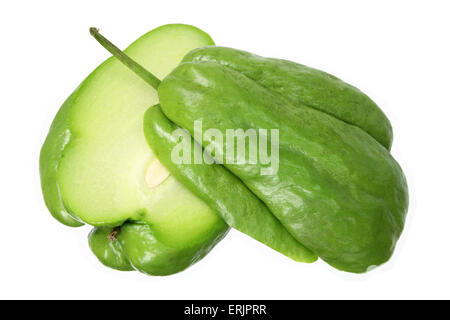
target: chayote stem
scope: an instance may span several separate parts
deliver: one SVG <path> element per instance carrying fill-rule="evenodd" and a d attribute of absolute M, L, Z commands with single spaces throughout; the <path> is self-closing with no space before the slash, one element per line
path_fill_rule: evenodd
<path fill-rule="evenodd" d="M 150 72 L 143 67 L 138 63 L 132 59 L 112 43 L 102 35 L 99 32 L 99 28 L 90 27 L 90 34 L 107 50 L 114 56 L 131 70 L 135 73 L 146 82 L 154 88 L 157 89 L 161 81 L 155 76 Z"/>

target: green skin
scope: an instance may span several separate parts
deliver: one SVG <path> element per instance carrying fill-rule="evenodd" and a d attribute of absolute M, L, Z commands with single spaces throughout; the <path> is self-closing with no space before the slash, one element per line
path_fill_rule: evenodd
<path fill-rule="evenodd" d="M 350 124 L 357 126 L 363 129 L 389 150 L 392 144 L 392 128 L 388 119 L 380 108 L 366 95 L 356 88 L 325 72 L 286 60 L 261 57 L 248 52 L 224 47 L 205 47 L 193 50 L 184 57 L 183 62 L 211 62 L 221 64 L 241 73 L 253 80 L 262 86 L 275 92 L 295 105 L 305 105 L 322 111 Z"/>
<path fill-rule="evenodd" d="M 155 154 L 173 175 L 179 181 L 200 198 L 204 201 L 222 217 L 228 225 L 250 236 L 296 261 L 303 262 L 313 262 L 317 260 L 317 256 L 307 249 L 294 238 L 272 214 L 266 206 L 235 176 L 222 166 L 217 164 L 210 165 L 204 164 L 175 164 L 171 159 L 171 152 L 180 141 L 171 133 L 179 127 L 173 123 L 162 113 L 161 109 L 158 105 L 150 108 L 145 114 L 144 123 L 144 129 L 147 140 Z M 191 153 L 194 154 L 193 140 L 191 140 Z"/>
<path fill-rule="evenodd" d="M 78 179 L 84 172 L 75 170 L 90 164 L 69 150 L 81 140 L 78 135 L 86 124 L 112 115 L 80 116 L 87 101 L 88 114 L 98 100 L 105 105 L 114 105 L 118 97 L 101 100 L 98 89 L 108 90 L 112 96 L 120 87 L 104 88 L 105 79 L 111 80 L 117 73 L 121 83 L 130 75 L 121 74 L 124 70 L 108 71 L 109 60 L 95 71 L 69 98 L 57 114 L 41 154 L 41 178 L 45 201 L 55 218 L 70 226 L 81 226 L 83 221 L 98 226 L 89 234 L 89 246 L 102 263 L 117 270 L 135 270 L 154 275 L 166 275 L 181 271 L 205 256 L 226 233 L 229 228 L 211 212 L 216 211 L 230 225 L 297 261 L 312 262 L 319 256 L 338 269 L 361 273 L 389 258 L 402 229 L 407 205 L 406 183 L 400 168 L 380 144 L 389 149 L 392 141 L 392 130 L 388 120 L 377 106 L 357 89 L 326 73 L 287 61 L 263 58 L 229 48 L 210 47 L 191 51 L 183 60 L 201 63 L 185 63 L 164 80 L 159 92 L 163 109 L 176 124 L 167 119 L 158 106 L 149 109 L 145 116 L 145 135 L 155 154 L 176 178 L 199 198 L 189 194 L 171 177 L 148 196 L 154 199 L 147 207 L 123 213 L 105 201 L 100 207 L 88 206 L 99 199 L 94 187 L 101 184 L 96 178 Z M 169 134 L 179 125 L 192 131 L 193 120 L 203 119 L 207 128 L 281 128 L 280 171 L 274 176 L 262 177 L 254 174 L 261 168 L 230 165 L 194 166 L 175 166 L 170 160 L 170 151 L 177 142 Z M 153 30 L 157 49 L 171 47 L 158 46 L 158 39 L 167 30 L 177 37 L 172 49 L 184 48 L 186 42 L 178 35 L 186 28 L 197 33 L 195 43 L 212 44 L 211 38 L 199 30 L 186 25 L 169 25 Z M 108 49 L 124 64 L 155 89 L 161 82 L 147 70 L 152 64 L 138 65 L 120 51 Z M 153 98 L 145 93 L 149 89 L 135 85 L 127 88 L 129 104 L 141 108 L 146 95 L 149 103 Z M 192 212 L 187 215 L 188 221 L 207 221 L 199 225 L 171 222 L 186 218 L 180 207 Z M 129 52 L 139 57 L 139 39 Z M 364 179 L 376 181 L 374 185 L 364 186 Z M 118 123 L 109 127 L 120 130 L 122 115 Z M 122 177 L 112 175 L 113 180 L 121 184 Z M 162 69 L 157 76 L 163 77 L 168 73 Z M 88 87 L 96 94 L 90 99 Z M 187 112 L 180 113 L 175 107 L 180 107 Z M 98 29 L 92 33 L 99 40 Z M 106 193 L 103 199 L 112 199 Z M 104 170 L 102 166 L 92 172 Z M 88 188 L 93 183 L 94 191 Z"/>
<path fill-rule="evenodd" d="M 90 247 L 99 260 L 105 265 L 118 270 L 138 270 L 147 274 L 166 275 L 181 271 L 205 256 L 228 231 L 228 227 L 216 213 L 171 176 L 155 187 L 149 187 L 145 182 L 146 167 L 156 160 L 144 137 L 143 126 L 143 116 L 148 107 L 158 102 L 157 92 L 114 58 L 110 58 L 98 67 L 75 91 L 67 100 L 56 115 L 40 154 L 40 169 L 42 189 L 46 205 L 53 216 L 64 225 L 77 227 L 86 223 L 96 227 L 89 236 Z M 185 25 L 166 25 L 149 32 L 131 45 L 125 52 L 140 63 L 161 78 L 170 72 L 181 60 L 186 53 L 197 47 L 214 44 L 208 34 L 194 27 Z M 154 84 L 156 77 L 145 80 Z M 132 70 L 139 74 L 139 67 Z M 111 238 L 112 230 L 117 234 Z"/>
<path fill-rule="evenodd" d="M 111 240 L 111 235 L 115 229 L 111 228 L 98 227 L 93 229 L 89 235 L 89 245 L 92 251 L 103 264 L 117 270 L 126 271 L 136 270 L 149 275 L 165 276 L 180 272 L 203 258 L 217 243 L 221 241 L 226 234 L 222 228 L 214 229 L 210 230 L 212 236 L 205 237 L 205 241 L 200 241 L 196 245 L 183 248 L 182 250 L 168 246 L 158 239 L 157 235 L 152 231 L 152 227 L 145 223 L 125 223 L 117 233 L 117 238 Z"/>
<path fill-rule="evenodd" d="M 204 130 L 216 128 L 225 136 L 225 129 L 279 128 L 280 143 L 279 150 L 279 170 L 275 175 L 260 176 L 260 169 L 265 165 L 235 165 L 224 163 L 225 167 L 237 177 L 260 199 L 297 240 L 332 266 L 344 271 L 362 273 L 389 260 L 403 228 L 408 202 L 407 184 L 400 167 L 384 147 L 363 130 L 322 112 L 298 103 L 294 105 L 288 100 L 237 71 L 216 63 L 183 63 L 161 82 L 158 91 L 162 110 L 169 119 L 192 134 L 194 120 L 202 120 Z M 201 181 L 206 188 L 215 186 L 215 178 L 211 169 L 211 175 Z M 213 144 L 214 138 L 205 138 L 203 142 L 203 148 Z M 184 173 L 182 168 L 175 168 L 180 176 Z M 233 202 L 234 195 L 227 198 Z"/>
<path fill-rule="evenodd" d="M 116 239 L 123 236 L 123 232 L 119 232 L 117 228 L 117 236 L 112 237 L 115 228 L 96 227 L 98 228 L 93 228 L 88 237 L 89 246 L 91 250 L 102 263 L 114 269 L 122 271 L 132 271 L 134 269 L 130 262 L 129 258 L 125 254 L 120 242 Z M 126 225 L 132 225 L 127 223 Z"/>

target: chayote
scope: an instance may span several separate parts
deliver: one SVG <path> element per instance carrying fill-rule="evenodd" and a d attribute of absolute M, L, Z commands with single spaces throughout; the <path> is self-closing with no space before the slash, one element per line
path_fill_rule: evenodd
<path fill-rule="evenodd" d="M 266 205 L 269 210 L 298 241 L 331 265 L 339 269 L 352 272 L 363 272 L 388 260 L 402 231 L 408 203 L 408 192 L 405 178 L 399 166 L 386 149 L 369 134 L 361 128 L 343 121 L 327 113 L 304 105 L 299 101 L 293 102 L 278 91 L 262 85 L 245 74 L 222 64 L 210 61 L 201 61 L 183 63 L 163 80 L 158 90 L 162 110 L 169 119 L 192 134 L 194 121 L 201 120 L 205 129 L 218 129 L 225 137 L 227 129 L 274 128 L 279 129 L 279 170 L 271 175 L 260 175 L 263 164 L 222 164 Z M 199 182 L 204 190 L 215 188 L 215 173 L 210 169 Z M 189 175 L 190 170 L 179 166 L 168 169 L 182 182 L 181 175 Z M 223 191 L 223 201 L 232 202 L 236 196 L 231 187 Z M 202 191 L 185 182 L 184 185 L 202 199 Z M 215 158 L 222 158 L 227 152 L 223 150 L 216 150 Z M 215 143 L 213 138 L 202 140 L 204 147 Z M 149 142 L 153 149 L 158 150 L 155 136 Z M 168 160 L 159 158 L 169 168 Z M 202 170 L 209 170 L 205 164 Z"/>

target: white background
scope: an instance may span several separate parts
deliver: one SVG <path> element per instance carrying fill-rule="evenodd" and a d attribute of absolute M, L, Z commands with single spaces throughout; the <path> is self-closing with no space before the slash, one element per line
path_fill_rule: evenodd
<path fill-rule="evenodd" d="M 271 299 L 354 298 L 450 298 L 450 226 L 449 195 L 450 41 L 450 6 L 448 1 L 207 1 L 46 1 L 0 1 L 0 110 L 1 114 L 0 137 L 0 298 L 95 298 L 194 299 L 198 298 Z M 393 258 L 385 265 L 364 275 L 353 275 L 337 271 L 320 261 L 312 265 L 295 263 L 236 231 L 231 232 L 205 259 L 182 273 L 167 277 L 150 277 L 134 272 L 118 272 L 102 266 L 91 253 L 87 244 L 88 227 L 73 229 L 62 225 L 52 218 L 45 208 L 40 191 L 38 164 L 39 151 L 53 117 L 64 100 L 75 88 L 108 54 L 88 34 L 89 26 L 97 26 L 120 47 L 124 47 L 154 27 L 175 22 L 193 24 L 209 33 L 217 44 L 239 48 L 263 55 L 289 59 L 328 71 L 357 86 L 375 100 L 390 118 L 394 129 L 393 154 L 404 169 L 410 188 L 410 208 L 405 229 Z"/>

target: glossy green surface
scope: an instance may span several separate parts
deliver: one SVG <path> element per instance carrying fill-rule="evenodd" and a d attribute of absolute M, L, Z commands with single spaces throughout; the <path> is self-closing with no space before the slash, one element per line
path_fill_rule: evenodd
<path fill-rule="evenodd" d="M 137 223 L 127 222 L 118 229 L 115 239 L 111 239 L 111 232 L 115 229 L 99 227 L 93 229 L 89 236 L 89 244 L 91 249 L 96 256 L 104 265 L 114 269 L 125 271 L 136 270 L 149 275 L 157 275 L 161 276 L 173 274 L 182 271 L 201 259 L 226 235 L 228 229 L 222 225 L 218 224 L 211 228 L 209 233 L 205 234 L 203 240 L 196 243 L 196 245 L 180 248 L 168 245 L 160 241 L 157 236 L 149 225 L 145 223 Z"/>
<path fill-rule="evenodd" d="M 129 262 L 128 258 L 124 255 L 122 247 L 117 239 L 111 239 L 111 234 L 115 228 L 96 227 L 98 228 L 93 228 L 88 237 L 89 246 L 91 250 L 99 260 L 101 262 L 105 265 L 109 267 L 117 270 L 126 271 L 130 271 L 134 270 L 134 269 Z"/>
<path fill-rule="evenodd" d="M 202 239 L 195 244 L 179 248 L 167 245 L 159 241 L 149 224 L 126 224 L 121 230 L 119 236 L 119 240 L 131 264 L 138 270 L 144 273 L 152 275 L 169 275 L 183 270 L 203 258 L 226 234 L 228 230 L 225 224 L 216 224 L 205 234 Z"/>
<path fill-rule="evenodd" d="M 50 131 L 42 147 L 40 155 L 40 169 L 41 185 L 46 205 L 53 217 L 63 224 L 73 227 L 78 227 L 84 224 L 78 220 L 69 213 L 65 207 L 62 200 L 57 180 L 58 168 L 60 162 L 65 148 L 71 139 L 69 115 L 71 107 L 76 94 L 72 94 L 61 107 L 54 119 L 51 126 Z"/>
<path fill-rule="evenodd" d="M 229 229 L 216 213 L 170 175 L 155 186 L 150 186 L 147 181 L 149 167 L 157 160 L 146 142 L 143 130 L 143 116 L 148 107 L 158 102 L 157 92 L 114 58 L 110 58 L 89 75 L 62 106 L 54 121 L 41 151 L 40 160 L 41 183 L 46 204 L 53 216 L 66 225 L 81 226 L 82 222 L 99 227 L 112 228 L 130 221 L 144 223 L 122 228 L 122 232 L 128 235 L 123 240 L 122 248 L 128 248 L 126 257 L 136 269 L 147 273 L 166 274 L 179 271 L 201 258 Z M 126 53 L 156 75 L 162 78 L 178 65 L 184 55 L 194 48 L 214 44 L 208 34 L 192 26 L 184 25 L 166 25 L 149 32 L 127 48 Z M 120 248 L 115 244 L 110 244 L 104 239 L 105 229 L 97 229 L 90 235 L 90 247 L 103 263 L 117 269 L 128 269 L 123 257 L 116 254 Z M 132 251 L 126 242 L 135 243 L 128 229 L 137 229 L 136 239 L 141 239 L 149 246 L 139 245 L 140 252 Z M 142 231 L 143 224 L 147 224 L 146 233 Z"/>
<path fill-rule="evenodd" d="M 306 262 L 314 262 L 318 257 L 293 238 L 283 226 L 272 214 L 269 210 L 241 181 L 222 166 L 217 164 L 175 164 L 171 158 L 171 152 L 179 142 L 177 137 L 172 134 L 178 127 L 168 119 L 162 112 L 160 106 L 153 106 L 145 113 L 144 126 L 145 134 L 150 145 L 155 154 L 173 175 L 213 209 L 221 215 L 228 225 L 246 234 L 297 261 Z M 194 150 L 193 140 L 189 138 L 191 142 L 191 151 L 193 156 Z"/>
<path fill-rule="evenodd" d="M 284 98 L 289 100 L 293 105 L 308 106 L 322 111 L 346 122 L 362 128 L 389 150 L 392 143 L 392 128 L 388 119 L 380 108 L 366 95 L 358 89 L 327 73 L 291 61 L 261 57 L 245 51 L 215 46 L 195 49 L 185 56 L 183 62 L 214 62 L 228 67 L 243 74 L 264 87 L 279 94 Z"/>
<path fill-rule="evenodd" d="M 279 149 L 279 171 L 272 175 L 260 175 L 261 164 L 251 165 L 241 165 L 223 164 L 262 201 L 296 239 L 332 266 L 342 270 L 359 273 L 364 272 L 388 260 L 402 231 L 408 203 L 408 195 L 406 181 L 400 167 L 385 148 L 363 130 L 322 112 L 298 103 L 294 105 L 287 99 L 268 89 L 237 71 L 216 63 L 183 63 L 162 81 L 158 91 L 162 110 L 171 121 L 193 133 L 194 120 L 202 120 L 204 130 L 211 128 L 219 129 L 225 137 L 225 129 L 274 128 L 279 129 L 280 142 Z M 213 140 L 205 138 L 202 146 L 212 144 Z"/>

